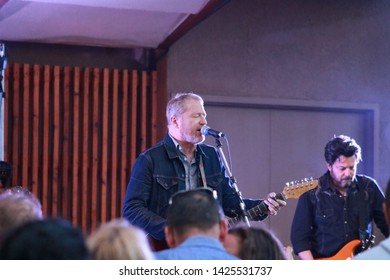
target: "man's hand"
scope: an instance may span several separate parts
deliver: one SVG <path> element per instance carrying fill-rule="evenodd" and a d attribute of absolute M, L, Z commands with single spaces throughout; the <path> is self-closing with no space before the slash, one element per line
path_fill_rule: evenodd
<path fill-rule="evenodd" d="M 286 205 L 286 201 L 278 199 L 275 198 L 276 195 L 277 194 L 273 192 L 268 194 L 266 199 L 264 199 L 264 203 L 268 206 L 268 210 L 267 214 L 270 215 L 276 215 L 280 208 Z"/>

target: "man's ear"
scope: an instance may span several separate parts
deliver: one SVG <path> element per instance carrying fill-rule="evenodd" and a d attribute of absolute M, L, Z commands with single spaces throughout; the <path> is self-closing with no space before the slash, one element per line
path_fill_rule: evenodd
<path fill-rule="evenodd" d="M 173 127 L 178 128 L 178 121 L 176 116 L 174 115 L 172 115 L 170 121 L 171 119 L 171 125 L 172 123 Z"/>
<path fill-rule="evenodd" d="M 171 230 L 167 225 L 164 229 L 167 245 L 170 247 L 168 248 L 173 248 L 177 246 L 174 234 L 172 230 Z"/>
<path fill-rule="evenodd" d="M 327 163 L 325 163 L 328 170 L 330 171 L 331 169 L 331 165 L 330 164 L 326 162 Z"/>
<path fill-rule="evenodd" d="M 227 219 L 225 218 L 223 218 L 219 223 L 220 231 L 219 238 L 220 242 L 224 242 L 228 233 L 228 228 L 229 224 Z"/>

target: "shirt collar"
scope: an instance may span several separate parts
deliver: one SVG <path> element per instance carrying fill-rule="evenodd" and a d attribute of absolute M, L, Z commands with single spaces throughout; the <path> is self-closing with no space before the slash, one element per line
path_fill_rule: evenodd
<path fill-rule="evenodd" d="M 330 171 L 328 170 L 325 177 L 327 181 L 327 184 L 325 184 L 325 189 L 329 189 L 335 192 L 336 192 L 336 189 L 332 187 L 332 179 L 330 173 Z M 347 192 L 356 192 L 354 191 L 359 190 L 359 185 L 357 183 L 357 178 L 355 175 L 355 179 L 352 182 L 351 186 L 349 188 L 348 186 Z"/>

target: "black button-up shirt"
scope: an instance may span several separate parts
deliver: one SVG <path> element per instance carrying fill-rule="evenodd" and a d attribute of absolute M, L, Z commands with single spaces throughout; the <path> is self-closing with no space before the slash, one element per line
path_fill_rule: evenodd
<path fill-rule="evenodd" d="M 330 187 L 330 175 L 328 171 L 320 178 L 318 187 L 305 193 L 299 198 L 291 230 L 291 241 L 296 254 L 303 251 L 310 250 L 315 258 L 330 257 L 337 253 L 344 245 L 353 240 L 359 240 L 361 235 L 359 214 L 364 212 L 363 225 L 362 229 L 366 232 L 367 238 L 372 232 L 372 222 L 373 220 L 385 237 L 389 237 L 389 229 L 382 208 L 382 203 L 384 199 L 383 193 L 374 179 L 363 175 L 357 175 L 353 185 L 349 189 L 345 198 L 341 193 Z"/>

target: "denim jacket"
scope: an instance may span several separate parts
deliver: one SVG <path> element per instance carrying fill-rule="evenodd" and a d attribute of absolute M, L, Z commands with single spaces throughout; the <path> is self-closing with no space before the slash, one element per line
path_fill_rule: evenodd
<path fill-rule="evenodd" d="M 164 230 L 166 214 L 170 197 L 176 192 L 180 190 L 185 190 L 185 169 L 179 157 L 178 151 L 168 133 L 163 140 L 154 146 L 139 155 L 134 165 L 129 183 L 128 184 L 123 207 L 123 217 L 129 220 L 132 224 L 141 228 L 151 235 L 154 239 L 161 240 L 165 240 Z M 197 144 L 196 162 L 198 165 L 201 157 L 202 157 L 207 186 L 217 191 L 218 197 L 226 216 L 233 216 L 237 213 L 240 213 L 240 208 L 238 200 L 234 190 L 231 186 L 229 178 L 225 176 L 225 170 L 218 153 L 214 147 L 204 144 Z M 249 209 L 259 204 L 262 200 L 243 199 L 247 209 Z M 199 186 L 203 185 L 200 173 L 198 171 L 198 178 Z M 264 214 L 255 218 L 257 220 L 261 220 L 268 216 Z"/>

